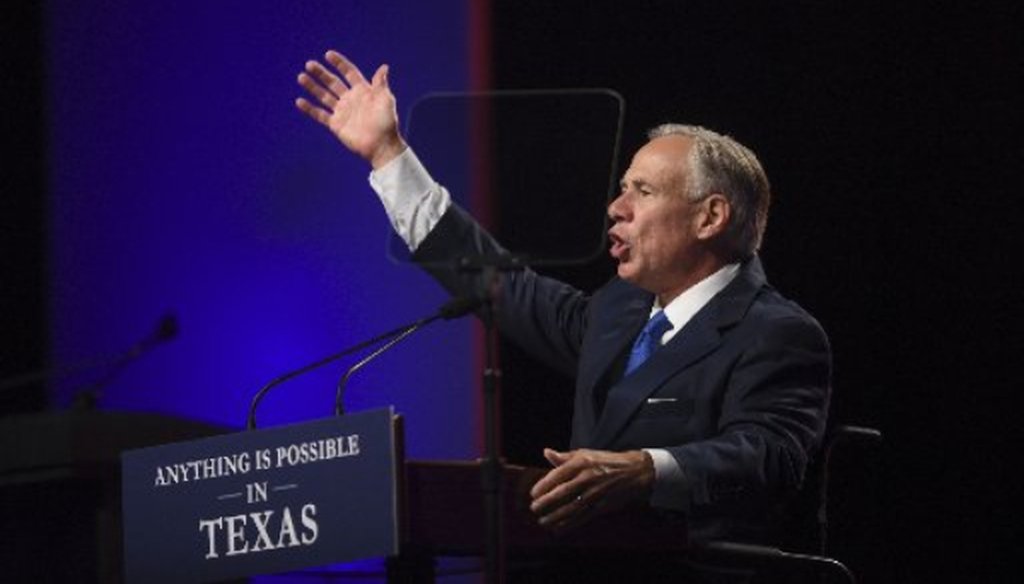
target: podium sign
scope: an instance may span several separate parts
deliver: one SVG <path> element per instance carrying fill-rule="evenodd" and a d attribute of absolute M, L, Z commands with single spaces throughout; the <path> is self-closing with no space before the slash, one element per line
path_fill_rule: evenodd
<path fill-rule="evenodd" d="M 130 582 L 172 582 L 220 580 L 397 554 L 396 440 L 393 411 L 389 408 L 271 429 L 245 432 L 130 451 L 122 453 L 122 475 L 126 580 Z"/>

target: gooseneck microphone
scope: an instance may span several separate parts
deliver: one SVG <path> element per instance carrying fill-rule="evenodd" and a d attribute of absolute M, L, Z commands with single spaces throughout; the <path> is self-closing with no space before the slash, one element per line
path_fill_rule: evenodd
<path fill-rule="evenodd" d="M 95 406 L 104 388 L 128 365 L 153 348 L 176 337 L 179 331 L 177 319 L 173 314 L 167 314 L 161 318 L 153 332 L 130 348 L 115 360 L 106 374 L 92 383 L 78 390 L 75 397 L 74 406 L 80 408 L 91 408 Z"/>
<path fill-rule="evenodd" d="M 467 314 L 481 304 L 481 300 L 473 298 L 456 297 L 444 305 L 436 312 L 430 316 L 396 328 L 353 346 L 323 358 L 301 368 L 285 373 L 273 379 L 260 389 L 254 396 L 250 405 L 247 421 L 247 429 L 251 430 L 256 428 L 256 412 L 260 403 L 270 390 L 287 381 L 353 353 L 387 340 L 393 340 L 363 361 L 368 361 L 374 356 L 424 326 L 440 319 L 450 320 Z"/>
<path fill-rule="evenodd" d="M 422 321 L 415 323 L 348 369 L 339 381 L 337 388 L 335 402 L 335 414 L 339 416 L 344 414 L 344 405 L 343 401 L 344 391 L 349 379 L 355 372 L 363 367 L 368 363 L 424 326 L 438 319 L 453 320 L 461 317 L 473 311 L 482 305 L 482 299 L 474 297 L 459 297 L 454 299 L 441 308 L 435 315 Z"/>
<path fill-rule="evenodd" d="M 81 372 L 106 367 L 110 369 L 103 377 L 78 391 L 80 401 L 84 395 L 88 402 L 95 401 L 96 393 L 107 384 L 127 365 L 155 347 L 176 337 L 179 331 L 178 321 L 174 314 L 168 313 L 159 320 L 154 330 L 123 352 L 110 356 L 88 359 L 60 367 L 48 368 L 20 375 L 0 381 L 0 392 L 21 387 L 51 378 L 59 378 Z"/>

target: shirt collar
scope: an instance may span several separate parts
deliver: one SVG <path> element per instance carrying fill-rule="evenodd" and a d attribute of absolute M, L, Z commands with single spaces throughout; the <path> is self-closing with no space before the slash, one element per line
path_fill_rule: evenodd
<path fill-rule="evenodd" d="M 663 335 L 661 343 L 665 344 L 688 323 L 691 318 L 698 312 L 717 294 L 732 282 L 739 272 L 740 263 L 734 263 L 726 265 L 688 289 L 674 299 L 665 307 L 661 307 L 656 297 L 650 315 L 652 316 L 663 309 L 673 327 Z"/>

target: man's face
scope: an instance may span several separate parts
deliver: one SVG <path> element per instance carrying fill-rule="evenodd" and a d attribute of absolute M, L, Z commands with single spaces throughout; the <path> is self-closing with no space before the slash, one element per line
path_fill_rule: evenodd
<path fill-rule="evenodd" d="M 636 153 L 621 182 L 621 194 L 608 206 L 608 215 L 615 224 L 609 231 L 611 246 L 610 253 L 618 262 L 618 276 L 660 296 L 672 298 L 693 283 L 689 281 L 693 261 L 700 204 L 688 202 L 685 193 L 689 171 L 689 156 L 692 140 L 686 136 L 670 135 L 653 139 Z"/>

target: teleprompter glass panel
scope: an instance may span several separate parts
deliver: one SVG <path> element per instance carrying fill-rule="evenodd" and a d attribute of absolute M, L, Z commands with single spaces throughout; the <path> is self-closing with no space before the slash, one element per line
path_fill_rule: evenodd
<path fill-rule="evenodd" d="M 567 265 L 584 263 L 605 252 L 607 223 L 606 205 L 617 189 L 617 162 L 624 106 L 623 97 L 608 89 L 561 89 L 429 94 L 415 103 L 406 117 L 406 139 L 437 182 L 447 187 L 453 199 L 485 226 L 518 262 L 531 265 Z M 409 261 L 409 253 L 404 243 L 393 234 L 389 236 L 388 253 L 394 260 Z M 471 258 L 486 264 L 495 258 Z M 453 257 L 444 261 L 464 261 L 468 258 Z"/>

